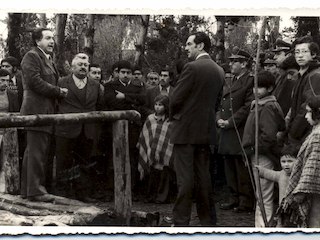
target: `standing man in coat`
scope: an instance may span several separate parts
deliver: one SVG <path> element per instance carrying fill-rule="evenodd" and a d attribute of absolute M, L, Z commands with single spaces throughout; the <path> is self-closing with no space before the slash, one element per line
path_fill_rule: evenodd
<path fill-rule="evenodd" d="M 253 77 L 250 73 L 251 65 L 251 58 L 250 54 L 238 48 L 230 58 L 230 67 L 231 73 L 235 76 L 228 82 L 226 82 L 224 86 L 220 109 L 217 115 L 217 125 L 220 129 L 220 135 L 218 152 L 224 157 L 225 174 L 230 196 L 228 200 L 220 205 L 220 208 L 224 210 L 235 209 L 236 212 L 247 211 L 252 211 L 254 202 L 254 198 L 248 170 L 245 165 L 242 155 L 241 146 L 241 140 L 244 128 L 250 109 L 250 105 L 253 99 Z"/>
<path fill-rule="evenodd" d="M 21 63 L 23 79 L 23 87 L 24 91 L 23 100 L 20 113 L 24 115 L 37 114 L 54 114 L 55 99 L 67 96 L 68 90 L 57 86 L 58 77 L 58 72 L 52 60 L 52 56 L 54 45 L 54 36 L 51 30 L 44 28 L 38 28 L 32 33 L 32 37 L 35 47 L 26 53 Z M 27 198 L 32 201 L 40 201 L 49 202 L 54 200 L 53 196 L 47 193 L 45 186 L 45 169 L 48 156 L 48 152 L 50 144 L 50 136 L 53 131 L 53 126 L 45 126 L 41 127 L 30 127 L 26 128 L 27 132 L 27 146 L 24 154 L 22 170 L 21 191 L 22 197 Z"/>
<path fill-rule="evenodd" d="M 195 188 L 195 195 L 197 207 L 197 212 L 202 226 L 214 226 L 216 222 L 215 210 L 212 195 L 212 189 L 209 170 L 209 158 L 210 150 L 209 145 L 213 145 L 217 144 L 216 135 L 215 119 L 216 111 L 221 96 L 224 79 L 224 71 L 210 57 L 208 53 L 211 46 L 210 39 L 204 32 L 198 32 L 189 36 L 185 48 L 188 54 L 188 58 L 193 61 L 185 65 L 176 86 L 173 90 L 170 100 L 170 119 L 172 123 L 171 141 L 174 145 L 174 164 L 177 177 L 178 191 L 178 195 L 173 210 L 173 221 L 175 226 L 185 226 L 189 225 L 192 206 L 192 198 L 193 188 Z"/>
<path fill-rule="evenodd" d="M 89 160 L 94 140 L 96 136 L 96 123 L 80 123 L 69 125 L 60 125 L 56 126 L 56 154 L 59 185 L 64 185 L 66 192 L 62 192 L 62 195 L 70 197 L 71 195 L 69 187 L 72 181 L 76 191 L 74 196 L 78 199 L 87 202 L 93 201 L 90 197 L 90 190 L 94 188 L 84 168 L 88 171 L 90 164 Z M 69 90 L 67 97 L 58 102 L 58 113 L 79 113 L 95 111 L 101 108 L 103 96 L 103 86 L 97 81 L 87 77 L 89 69 L 89 57 L 83 53 L 79 53 L 73 58 L 71 68 L 72 74 L 60 79 L 58 85 Z"/>

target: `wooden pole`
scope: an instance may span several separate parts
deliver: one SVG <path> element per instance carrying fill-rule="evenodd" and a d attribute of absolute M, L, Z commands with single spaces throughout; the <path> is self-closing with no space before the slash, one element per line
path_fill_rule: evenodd
<path fill-rule="evenodd" d="M 0 178 L 1 189 L 3 192 L 15 195 L 20 193 L 20 183 L 19 166 L 18 145 L 17 128 L 9 128 L 4 130 L 1 153 L 2 155 L 2 168 L 0 173 L 1 179 Z"/>
<path fill-rule="evenodd" d="M 113 123 L 113 153 L 114 175 L 114 189 L 115 211 L 118 216 L 123 224 L 128 226 L 130 225 L 131 213 L 132 202 L 131 191 L 131 179 L 130 160 L 129 156 L 128 133 L 128 121 L 124 120 L 119 120 Z"/>
<path fill-rule="evenodd" d="M 115 121 L 121 119 L 131 120 L 136 121 L 140 121 L 140 115 L 137 111 L 131 110 L 124 111 L 95 111 L 84 113 L 76 113 L 54 114 L 50 114 L 28 115 L 21 115 L 17 113 L 12 113 L 2 114 L 0 118 L 0 128 L 16 127 L 27 126 L 25 127 L 34 126 L 40 126 L 68 124 L 81 123 L 85 123 L 101 121 Z"/>
<path fill-rule="evenodd" d="M 266 17 L 261 17 L 262 23 L 258 40 L 257 52 L 255 70 L 254 78 L 255 100 L 256 105 L 255 110 L 255 154 L 254 156 L 256 160 L 256 164 L 259 165 L 258 143 L 259 135 L 259 124 L 258 103 L 258 98 L 257 93 L 258 85 L 258 81 L 257 77 L 260 54 L 262 36 L 265 30 Z M 257 201 L 259 205 L 260 210 L 262 214 L 263 220 L 266 227 L 268 227 L 268 223 L 266 213 L 264 206 L 262 194 L 261 189 L 260 179 L 258 171 L 254 166 L 253 168 L 254 176 L 256 184 L 256 189 Z"/>

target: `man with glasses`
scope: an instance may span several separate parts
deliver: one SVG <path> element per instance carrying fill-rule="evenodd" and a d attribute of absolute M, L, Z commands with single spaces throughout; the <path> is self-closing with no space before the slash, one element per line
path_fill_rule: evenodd
<path fill-rule="evenodd" d="M 288 135 L 287 144 L 294 148 L 299 149 L 302 143 L 311 130 L 311 126 L 310 125 L 305 118 L 306 110 L 305 108 L 308 97 L 318 95 L 320 94 L 320 77 L 319 64 L 316 58 L 319 53 L 319 47 L 313 40 L 311 36 L 305 36 L 298 39 L 293 43 L 294 49 L 294 56 L 296 61 L 299 66 L 299 71 L 295 77 L 297 79 L 293 91 L 290 114 L 289 113 L 287 117 L 288 125 Z"/>
<path fill-rule="evenodd" d="M 230 82 L 225 82 L 222 97 L 220 110 L 217 114 L 217 125 L 220 129 L 220 137 L 218 149 L 218 153 L 222 155 L 224 159 L 225 172 L 227 184 L 229 191 L 229 199 L 220 205 L 220 208 L 224 210 L 234 209 L 235 212 L 248 212 L 253 210 L 254 199 L 252 187 L 249 176 L 248 170 L 245 165 L 242 155 L 241 144 L 241 140 L 246 120 L 250 110 L 250 105 L 253 99 L 253 77 L 250 72 L 252 61 L 250 54 L 240 49 L 236 48 L 230 58 L 230 70 L 234 77 L 230 79 Z"/>

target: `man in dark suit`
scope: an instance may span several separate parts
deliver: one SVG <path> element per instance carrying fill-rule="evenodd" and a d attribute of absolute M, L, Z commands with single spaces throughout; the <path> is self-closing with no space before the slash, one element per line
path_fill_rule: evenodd
<path fill-rule="evenodd" d="M 166 69 L 162 69 L 160 72 L 159 77 L 159 85 L 149 88 L 146 89 L 146 103 L 145 105 L 148 111 L 148 114 L 150 114 L 154 112 L 154 101 L 155 97 L 159 95 L 160 93 L 163 94 L 170 96 L 172 92 L 173 87 L 169 84 L 173 81 L 173 72 Z"/>
<path fill-rule="evenodd" d="M 173 91 L 170 101 L 170 119 L 172 123 L 171 141 L 174 145 L 174 164 L 177 177 L 178 191 L 178 195 L 173 210 L 173 221 L 175 226 L 185 226 L 189 225 L 192 206 L 192 195 L 193 189 L 195 186 L 195 195 L 197 207 L 197 212 L 202 226 L 212 226 L 216 224 L 216 217 L 212 193 L 212 189 L 209 170 L 209 145 L 213 145 L 217 144 L 216 135 L 215 119 L 216 111 L 222 91 L 224 79 L 224 71 L 210 57 L 208 53 L 211 45 L 209 37 L 204 32 L 199 32 L 189 36 L 185 48 L 188 54 L 189 59 L 194 60 L 185 65 Z"/>
<path fill-rule="evenodd" d="M 233 209 L 237 212 L 244 211 L 253 211 L 254 198 L 248 170 L 245 165 L 242 157 L 241 140 L 244 128 L 250 109 L 250 105 L 254 97 L 253 94 L 253 77 L 250 72 L 252 60 L 250 54 L 240 49 L 236 49 L 230 58 L 230 68 L 234 78 L 228 79 L 231 81 L 226 81 L 224 86 L 220 109 L 217 115 L 217 124 L 220 129 L 218 153 L 222 155 L 224 159 L 225 173 L 227 184 L 229 191 L 229 199 L 221 204 L 219 208 L 226 210 Z"/>
<path fill-rule="evenodd" d="M 129 61 L 122 60 L 118 62 L 118 72 L 119 74 L 118 79 L 112 82 L 108 82 L 105 86 L 105 108 L 109 110 L 137 110 L 141 115 L 144 110 L 143 106 L 145 103 L 146 94 L 145 96 L 145 87 L 142 82 L 132 79 L 132 66 Z M 130 157 L 132 186 L 134 194 L 134 199 L 136 199 L 137 193 L 137 188 L 136 183 L 140 182 L 139 181 L 138 166 L 138 150 L 136 147 L 141 129 L 142 129 L 142 124 L 138 124 L 133 121 L 129 121 L 128 132 L 129 130 L 129 153 Z M 104 130 L 106 133 L 111 132 L 111 124 L 104 125 Z M 109 141 L 106 145 L 110 145 L 110 138 L 104 140 Z"/>
<path fill-rule="evenodd" d="M 21 73 L 18 69 L 19 65 L 19 63 L 17 59 L 11 56 L 9 56 L 1 60 L 1 68 L 6 70 L 9 71 L 12 83 L 17 89 L 19 104 L 19 109 L 21 106 L 23 98 L 23 94 L 22 77 Z"/>
<path fill-rule="evenodd" d="M 70 190 L 75 190 L 75 197 L 80 200 L 89 202 L 93 200 L 89 196 L 89 190 L 94 186 L 90 185 L 90 179 L 87 173 L 84 169 L 88 170 L 90 163 L 89 159 L 93 143 L 93 139 L 96 135 L 94 123 L 61 125 L 56 126 L 56 152 L 58 179 L 61 181 L 57 185 L 65 185 L 66 189 L 62 194 L 70 197 Z M 97 81 L 87 77 L 89 69 L 89 57 L 83 53 L 79 53 L 73 59 L 71 67 L 72 74 L 64 77 L 59 80 L 58 86 L 68 89 L 68 96 L 60 101 L 58 105 L 58 113 L 79 113 L 95 111 L 102 105 L 103 93 L 103 86 Z M 74 189 L 67 188 L 71 185 L 71 181 L 74 186 Z"/>
<path fill-rule="evenodd" d="M 56 68 L 52 61 L 52 56 L 54 45 L 54 40 L 52 31 L 45 28 L 39 28 L 33 32 L 32 37 L 35 47 L 26 53 L 21 63 L 23 79 L 23 87 L 24 91 L 23 100 L 20 113 L 24 115 L 37 114 L 51 114 L 55 112 L 55 99 L 67 96 L 68 89 L 57 87 L 58 73 Z M 22 170 L 21 191 L 22 197 L 26 197 L 30 200 L 35 201 L 53 201 L 54 197 L 47 193 L 45 186 L 45 168 L 48 156 L 48 150 L 50 143 L 50 135 L 53 130 L 53 126 L 44 126 L 42 127 L 27 127 L 27 146 L 24 155 Z"/>

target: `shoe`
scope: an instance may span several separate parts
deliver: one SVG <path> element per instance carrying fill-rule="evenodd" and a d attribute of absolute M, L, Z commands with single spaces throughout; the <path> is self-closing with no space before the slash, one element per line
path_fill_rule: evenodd
<path fill-rule="evenodd" d="M 37 202 L 54 202 L 55 198 L 54 195 L 48 194 L 44 194 L 42 195 L 32 196 L 28 197 L 29 202 L 30 201 Z"/>
<path fill-rule="evenodd" d="M 251 213 L 253 211 L 252 208 L 248 207 L 240 206 L 236 207 L 233 209 L 233 212 L 238 213 Z"/>
<path fill-rule="evenodd" d="M 238 204 L 233 202 L 233 203 L 228 202 L 226 203 L 221 203 L 219 208 L 223 210 L 230 210 L 238 206 Z"/>
<path fill-rule="evenodd" d="M 173 226 L 173 218 L 168 216 L 165 216 L 163 219 L 163 221 L 169 224 L 172 224 Z"/>

